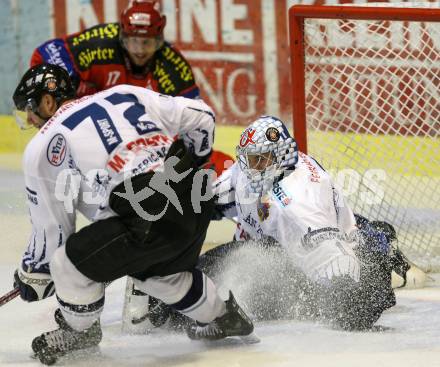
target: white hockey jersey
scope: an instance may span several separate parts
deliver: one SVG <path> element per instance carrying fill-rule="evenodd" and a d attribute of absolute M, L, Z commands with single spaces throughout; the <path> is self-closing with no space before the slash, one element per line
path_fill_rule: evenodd
<path fill-rule="evenodd" d="M 359 263 L 353 251 L 354 244 L 350 238 L 356 231 L 356 222 L 352 211 L 339 191 L 334 185 L 328 173 L 312 158 L 300 152 L 299 159 L 294 171 L 274 185 L 271 191 L 259 200 L 247 190 L 249 180 L 236 163 L 215 182 L 216 192 L 219 196 L 218 209 L 228 218 L 238 217 L 237 240 L 258 239 L 268 235 L 276 240 L 287 250 L 295 265 L 313 280 L 330 279 L 334 276 L 347 274 L 355 280 L 359 280 Z"/>
<path fill-rule="evenodd" d="M 23 159 L 26 190 L 32 224 L 32 231 L 22 265 L 26 271 L 49 272 L 48 264 L 56 248 L 63 245 L 69 235 L 75 231 L 75 210 L 79 211 L 92 221 L 116 215 L 108 206 L 108 200 L 111 190 L 126 178 L 139 173 L 162 170 L 165 155 L 176 137 L 182 138 L 188 148 L 198 157 L 207 156 L 212 150 L 215 117 L 211 109 L 203 101 L 163 95 L 140 87 L 121 85 L 63 105 L 27 145 Z"/>

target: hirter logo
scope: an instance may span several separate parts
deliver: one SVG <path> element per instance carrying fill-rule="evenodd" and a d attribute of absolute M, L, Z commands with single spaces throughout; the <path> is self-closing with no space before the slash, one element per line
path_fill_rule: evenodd
<path fill-rule="evenodd" d="M 47 151 L 47 158 L 50 164 L 56 166 L 60 166 L 63 162 L 65 158 L 66 154 L 66 140 L 62 134 L 56 134 L 51 140 L 48 146 Z"/>
<path fill-rule="evenodd" d="M 255 146 L 255 142 L 253 141 L 253 137 L 256 131 L 257 130 L 252 129 L 248 129 L 244 131 L 242 135 L 239 143 L 240 147 L 244 148 L 250 144 L 254 144 Z"/>

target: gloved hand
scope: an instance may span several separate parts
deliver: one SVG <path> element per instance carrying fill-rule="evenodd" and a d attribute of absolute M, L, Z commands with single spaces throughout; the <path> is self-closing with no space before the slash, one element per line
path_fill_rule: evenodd
<path fill-rule="evenodd" d="M 55 289 L 54 284 L 51 278 L 50 274 L 37 272 L 31 273 L 25 272 L 21 267 L 15 271 L 14 276 L 14 288 L 18 287 L 20 291 L 20 295 L 22 299 L 28 302 L 38 301 L 48 297 L 55 293 Z"/>

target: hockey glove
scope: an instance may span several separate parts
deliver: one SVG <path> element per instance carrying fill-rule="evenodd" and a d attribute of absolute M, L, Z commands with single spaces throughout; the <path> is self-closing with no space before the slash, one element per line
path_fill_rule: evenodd
<path fill-rule="evenodd" d="M 55 293 L 55 289 L 54 284 L 51 278 L 50 274 L 44 273 L 30 273 L 24 272 L 21 267 L 15 271 L 14 276 L 14 288 L 19 288 L 21 298 L 28 302 L 38 301 L 48 297 Z"/>

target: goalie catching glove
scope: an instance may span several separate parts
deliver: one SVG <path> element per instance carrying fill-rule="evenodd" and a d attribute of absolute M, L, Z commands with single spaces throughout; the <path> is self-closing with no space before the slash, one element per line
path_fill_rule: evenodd
<path fill-rule="evenodd" d="M 25 272 L 21 267 L 15 271 L 14 276 L 14 288 L 19 288 L 21 298 L 28 302 L 38 301 L 43 299 L 49 297 L 55 293 L 55 289 L 54 284 L 51 278 L 50 274 L 46 273 L 33 272 Z"/>

